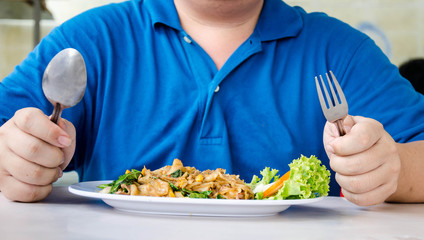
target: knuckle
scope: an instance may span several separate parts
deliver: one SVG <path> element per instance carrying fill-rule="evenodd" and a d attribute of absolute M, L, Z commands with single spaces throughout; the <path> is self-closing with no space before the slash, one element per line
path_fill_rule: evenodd
<path fill-rule="evenodd" d="M 354 194 L 350 194 L 352 195 L 349 195 L 348 200 L 349 198 L 349 201 L 357 205 L 359 205 L 360 200 L 358 196 L 359 195 Z"/>
<path fill-rule="evenodd" d="M 64 154 L 60 149 L 56 148 L 52 149 L 47 149 L 50 151 L 44 151 L 49 153 L 47 153 L 42 156 L 41 155 L 37 161 L 39 164 L 47 168 L 54 168 L 59 166 L 62 162 L 64 155 Z"/>
<path fill-rule="evenodd" d="M 337 169 L 338 164 L 337 164 L 335 160 L 331 159 L 329 162 L 330 168 L 334 170 Z"/>
<path fill-rule="evenodd" d="M 52 158 L 47 161 L 46 162 L 46 167 L 52 168 L 57 167 L 61 164 L 64 158 L 64 152 L 58 148 L 53 149 L 56 151 L 52 152 L 50 153 L 52 154 L 49 154 L 51 157 Z"/>
<path fill-rule="evenodd" d="M 369 133 L 365 132 L 361 132 L 359 135 L 358 139 L 358 143 L 360 146 L 365 147 L 372 145 L 372 141 Z"/>
<path fill-rule="evenodd" d="M 363 184 L 364 185 L 362 181 L 357 177 L 351 177 L 349 181 L 349 190 L 354 193 L 358 193 L 362 192 L 363 188 Z"/>
<path fill-rule="evenodd" d="M 394 144 L 390 144 L 388 150 L 389 148 L 390 153 L 395 156 L 398 156 L 398 149 L 396 145 Z"/>
<path fill-rule="evenodd" d="M 358 195 L 353 195 L 352 199 L 351 200 L 353 203 L 359 206 L 364 206 L 368 205 L 367 202 L 368 202 L 366 198 L 365 200 L 365 198 Z"/>
<path fill-rule="evenodd" d="M 389 195 L 391 195 L 396 192 L 397 188 L 398 188 L 398 184 L 397 181 L 393 181 L 393 184 L 391 184 L 388 191 Z"/>
<path fill-rule="evenodd" d="M 390 170 L 391 175 L 397 175 L 395 176 L 399 175 L 400 171 L 401 171 L 401 167 L 400 160 L 399 161 L 395 161 L 394 163 L 390 165 L 389 172 Z"/>
<path fill-rule="evenodd" d="M 370 117 L 367 122 L 366 120 L 367 128 L 370 129 L 383 130 L 384 128 L 383 124 L 380 122 L 374 119 L 370 119 Z"/>
<path fill-rule="evenodd" d="M 360 161 L 353 159 L 349 159 L 351 160 L 345 161 L 345 170 L 347 174 L 355 174 L 359 172 L 362 166 Z"/>
<path fill-rule="evenodd" d="M 59 175 L 58 170 L 57 168 L 45 168 L 41 166 L 36 166 L 32 173 L 31 179 L 32 177 L 34 184 L 41 185 L 45 185 L 50 184 L 56 181 L 57 180 Z"/>
<path fill-rule="evenodd" d="M 379 130 L 384 130 L 384 128 L 383 124 L 378 121 L 374 121 L 376 125 L 376 128 Z"/>
<path fill-rule="evenodd" d="M 15 114 L 17 124 L 23 129 L 31 129 L 34 125 L 35 123 L 34 118 L 35 120 L 36 110 L 32 109 L 19 109 Z"/>
<path fill-rule="evenodd" d="M 59 132 L 57 128 L 50 127 L 52 128 L 48 128 L 46 132 L 46 136 L 45 134 L 46 139 L 56 139 L 59 134 Z"/>
<path fill-rule="evenodd" d="M 38 165 L 36 165 L 33 169 L 31 173 L 31 176 L 35 179 L 42 179 L 44 172 L 44 168 L 42 166 Z"/>
<path fill-rule="evenodd" d="M 47 177 L 46 181 L 48 181 L 44 184 L 50 184 L 58 180 L 59 176 L 59 169 L 57 168 L 53 169 L 52 168 L 50 174 L 49 172 L 49 177 Z"/>
<path fill-rule="evenodd" d="M 26 195 L 26 201 L 33 202 L 31 201 L 36 201 L 39 197 L 40 194 L 37 187 L 33 186 L 31 186 L 26 189 L 28 189 Z"/>
<path fill-rule="evenodd" d="M 42 146 L 41 146 L 42 144 L 38 141 L 34 141 L 30 143 L 29 144 L 28 148 L 29 154 L 34 155 L 38 155 L 41 150 Z"/>
<path fill-rule="evenodd" d="M 44 198 L 51 192 L 52 186 L 46 186 L 40 187 L 32 185 L 28 186 L 26 194 L 24 197 L 23 201 L 28 202 L 35 202 L 40 200 Z M 48 188 L 46 190 L 42 189 L 44 188 Z"/>
<path fill-rule="evenodd" d="M 376 199 L 371 198 L 369 195 L 370 194 L 350 194 L 348 200 L 355 204 L 359 206 L 367 206 L 372 205 L 376 203 Z"/>

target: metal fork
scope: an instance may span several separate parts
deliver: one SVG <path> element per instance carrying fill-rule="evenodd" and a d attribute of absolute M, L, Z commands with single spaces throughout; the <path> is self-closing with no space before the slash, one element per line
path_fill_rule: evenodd
<path fill-rule="evenodd" d="M 326 73 L 327 80 L 332 94 L 332 99 L 327 90 L 327 88 L 321 75 L 319 75 L 323 91 L 322 90 L 317 76 L 315 77 L 315 81 L 318 95 L 319 99 L 322 109 L 324 115 L 329 122 L 335 122 L 338 128 L 340 136 L 345 136 L 346 132 L 343 126 L 343 119 L 347 116 L 348 112 L 348 105 L 346 99 L 342 90 L 337 80 L 332 71 L 329 71 L 335 87 L 337 92 L 337 94 L 334 89 L 328 73 Z M 323 90 L 325 94 L 325 98 L 324 100 Z"/>

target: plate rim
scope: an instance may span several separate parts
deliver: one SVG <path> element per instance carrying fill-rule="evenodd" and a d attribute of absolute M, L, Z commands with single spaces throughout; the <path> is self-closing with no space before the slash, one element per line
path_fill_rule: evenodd
<path fill-rule="evenodd" d="M 273 200 L 257 200 L 249 199 L 245 200 L 227 199 L 210 199 L 188 198 L 176 198 L 164 197 L 142 196 L 121 195 L 117 194 L 109 194 L 92 191 L 87 190 L 85 185 L 98 185 L 112 182 L 114 180 L 105 180 L 101 181 L 88 181 L 76 183 L 68 186 L 68 191 L 73 194 L 85 197 L 93 198 L 97 199 L 118 200 L 136 202 L 148 202 L 167 203 L 194 204 L 199 204 L 203 205 L 207 204 L 212 205 L 228 205 L 261 206 L 269 206 L 274 205 L 278 206 L 287 205 L 296 205 L 312 203 L 317 202 L 322 200 L 327 197 L 322 197 L 306 199 Z"/>

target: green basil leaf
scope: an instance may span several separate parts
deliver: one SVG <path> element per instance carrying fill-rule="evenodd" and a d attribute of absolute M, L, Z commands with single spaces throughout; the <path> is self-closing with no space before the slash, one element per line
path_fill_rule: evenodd
<path fill-rule="evenodd" d="M 211 191 L 204 191 L 202 192 L 190 191 L 189 198 L 209 198 L 209 195 L 213 192 Z"/>
<path fill-rule="evenodd" d="M 218 194 L 216 198 L 217 199 L 227 199 L 225 197 L 220 194 Z"/>
<path fill-rule="evenodd" d="M 180 189 L 172 183 L 170 182 L 168 182 L 170 186 L 173 191 L 181 191 L 181 189 Z"/>
<path fill-rule="evenodd" d="M 183 174 L 181 170 L 179 169 L 174 172 L 170 174 L 170 177 L 177 178 L 182 176 Z"/>
<path fill-rule="evenodd" d="M 108 192 L 112 194 L 116 192 L 120 189 L 122 183 L 123 184 L 129 184 L 129 185 L 135 182 L 137 182 L 139 176 L 142 175 L 140 170 L 132 169 L 131 172 L 120 176 L 117 180 L 113 181 L 112 183 L 99 185 L 98 187 L 103 189 L 104 188 L 110 186 L 111 186 L 111 190 Z"/>

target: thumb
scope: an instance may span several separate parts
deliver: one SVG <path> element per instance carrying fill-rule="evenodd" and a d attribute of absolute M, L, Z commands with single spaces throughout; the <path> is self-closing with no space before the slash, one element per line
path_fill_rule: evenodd
<path fill-rule="evenodd" d="M 355 122 L 355 117 L 350 115 L 348 115 L 344 118 L 343 122 L 343 126 L 346 132 L 347 135 L 351 130 L 354 125 L 355 125 L 356 121 Z"/>
<path fill-rule="evenodd" d="M 337 127 L 336 123 L 333 123 L 327 122 L 324 128 L 323 141 L 326 152 L 329 157 L 334 153 L 333 143 L 340 140 L 339 137 L 340 137 L 338 128 Z M 350 132 L 352 128 L 355 124 L 355 120 L 353 116 L 349 115 L 347 115 L 343 120 L 343 126 L 346 133 L 347 134 Z"/>
<path fill-rule="evenodd" d="M 72 123 L 65 119 L 61 118 L 58 122 L 58 126 L 62 128 L 65 132 L 66 131 L 69 136 L 71 140 L 71 144 L 69 146 L 62 148 L 62 150 L 64 154 L 64 162 L 59 166 L 63 169 L 67 168 L 66 167 L 70 162 L 75 152 L 76 140 L 76 131 L 74 126 Z"/>
<path fill-rule="evenodd" d="M 324 128 L 324 137 L 330 138 L 333 139 L 339 137 L 339 131 L 336 123 L 327 122 Z M 343 125 L 344 129 L 346 132 L 346 134 L 350 132 L 352 128 L 355 124 L 356 122 L 353 116 L 349 115 L 347 115 L 343 120 Z"/>

